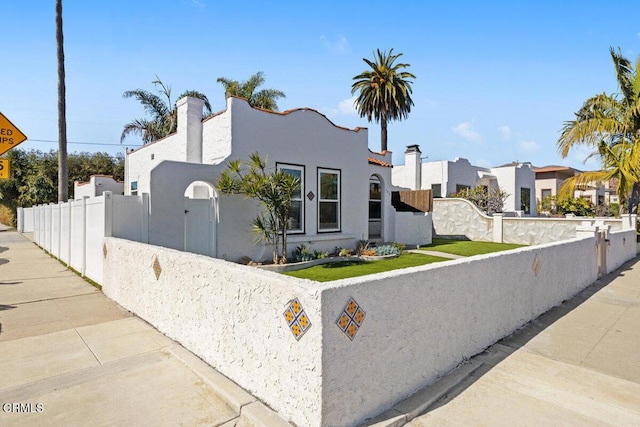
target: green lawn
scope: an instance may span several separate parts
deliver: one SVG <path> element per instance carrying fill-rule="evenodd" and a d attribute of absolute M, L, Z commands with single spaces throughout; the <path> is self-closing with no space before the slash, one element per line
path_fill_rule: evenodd
<path fill-rule="evenodd" d="M 316 281 L 323 282 L 371 274 L 410 267 L 418 266 L 437 262 L 446 261 L 449 259 L 434 256 L 411 253 L 407 253 L 395 258 L 377 261 L 346 261 L 334 263 L 323 264 L 300 270 L 293 271 L 282 273 L 287 275 Z"/>
<path fill-rule="evenodd" d="M 431 245 L 425 246 L 420 245 L 420 249 L 437 251 L 464 256 L 470 256 L 508 250 L 525 246 L 525 245 L 498 243 L 470 241 L 459 240 L 439 239 L 434 238 Z"/>

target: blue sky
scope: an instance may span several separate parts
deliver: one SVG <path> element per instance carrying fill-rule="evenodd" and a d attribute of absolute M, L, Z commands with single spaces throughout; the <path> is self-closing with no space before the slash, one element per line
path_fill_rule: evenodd
<path fill-rule="evenodd" d="M 123 91 L 139 88 L 151 90 L 156 75 L 172 87 L 174 96 L 190 88 L 206 93 L 216 111 L 224 108 L 224 92 L 216 78 L 222 76 L 242 81 L 259 70 L 266 74 L 266 87 L 281 89 L 288 96 L 279 102 L 280 110 L 302 107 L 316 108 L 339 126 L 369 128 L 369 148 L 379 150 L 379 125 L 358 117 L 351 105 L 351 79 L 366 68 L 363 57 L 371 58 L 376 48 L 401 52 L 415 77 L 413 96 L 415 104 L 407 120 L 389 124 L 389 149 L 394 152 L 394 164 L 402 163 L 405 145 L 419 144 L 428 161 L 467 157 L 474 165 L 495 166 L 517 160 L 537 165 L 564 164 L 582 169 L 595 168 L 597 164 L 582 164 L 586 151 L 575 151 L 565 160 L 556 155 L 556 142 L 564 121 L 570 120 L 586 98 L 601 92 L 617 91 L 609 46 L 619 47 L 634 63 L 640 52 L 640 4 L 636 1 L 528 1 L 492 2 L 462 1 L 348 2 L 168 0 L 160 1 L 93 1 L 68 0 L 64 2 L 68 140 L 92 145 L 69 144 L 69 151 L 105 151 L 113 154 L 140 143 L 133 137 L 120 146 L 119 137 L 125 123 L 145 114 L 135 100 L 122 98 Z M 31 140 L 57 140 L 57 87 L 54 1 L 14 1 L 2 2 L 3 30 L 0 39 L 3 66 L 0 70 L 0 110 L 31 139 L 20 147 L 45 150 L 55 149 L 58 144 Z"/>

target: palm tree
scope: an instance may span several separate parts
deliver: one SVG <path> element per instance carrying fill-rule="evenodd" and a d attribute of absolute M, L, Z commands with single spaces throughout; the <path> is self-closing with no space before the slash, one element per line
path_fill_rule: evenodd
<path fill-rule="evenodd" d="M 58 85 L 58 129 L 59 133 L 58 142 L 59 146 L 58 153 L 58 201 L 62 202 L 68 200 L 68 180 L 67 157 L 66 113 L 66 99 L 65 76 L 63 38 L 62 5 L 62 0 L 56 0 L 56 33 L 57 55 Z"/>
<path fill-rule="evenodd" d="M 164 84 L 156 75 L 156 80 L 152 82 L 157 88 L 158 95 L 145 90 L 139 89 L 124 92 L 123 98 L 135 98 L 142 104 L 145 110 L 151 117 L 150 119 L 144 118 L 136 119 L 125 125 L 121 135 L 121 144 L 129 134 L 136 134 L 140 135 L 144 144 L 152 142 L 165 137 L 176 132 L 177 126 L 177 108 L 171 98 L 171 88 Z M 194 90 L 190 90 L 182 93 L 178 99 L 188 96 L 204 100 L 205 116 L 211 113 L 211 106 L 206 95 Z"/>
<path fill-rule="evenodd" d="M 258 72 L 245 81 L 241 82 L 221 77 L 217 78 L 217 82 L 222 84 L 225 89 L 225 99 L 231 96 L 237 96 L 246 99 L 252 107 L 275 111 L 278 111 L 276 99 L 287 97 L 282 91 L 271 89 L 263 89 L 256 92 L 256 89 L 263 84 L 265 80 L 263 72 Z"/>
<path fill-rule="evenodd" d="M 603 93 L 587 99 L 579 111 L 575 113 L 576 119 L 565 122 L 558 143 L 558 149 L 562 157 L 566 157 L 573 146 L 587 146 L 596 149 L 591 155 L 599 158 L 602 162 L 602 170 L 597 172 L 588 172 L 577 175 L 565 183 L 562 190 L 565 194 L 572 193 L 575 186 L 598 180 L 618 179 L 617 191 L 621 201 L 627 200 L 629 213 L 637 213 L 638 196 L 640 195 L 640 73 L 640 56 L 634 68 L 630 61 L 622 56 L 620 52 L 610 48 L 610 53 L 615 66 L 617 82 L 621 93 L 610 95 Z"/>
<path fill-rule="evenodd" d="M 355 104 L 361 117 L 367 116 L 368 121 L 374 120 L 381 123 L 381 151 L 387 151 L 387 124 L 389 120 L 401 120 L 406 119 L 414 104 L 411 98 L 412 88 L 412 82 L 408 79 L 415 79 L 415 75 L 403 70 L 411 65 L 403 63 L 394 64 L 396 60 L 401 57 L 402 53 L 394 55 L 392 48 L 388 54 L 377 49 L 376 57 L 374 61 L 362 58 L 372 70 L 366 70 L 352 79 L 357 81 L 352 85 L 352 95 L 358 92 Z"/>

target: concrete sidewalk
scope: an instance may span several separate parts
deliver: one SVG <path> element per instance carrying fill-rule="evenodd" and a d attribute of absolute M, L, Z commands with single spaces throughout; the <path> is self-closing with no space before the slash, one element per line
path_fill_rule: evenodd
<path fill-rule="evenodd" d="M 67 269 L 17 232 L 0 231 L 0 406 L 0 426 L 86 426 L 131 425 L 176 426 L 289 426 L 277 414 L 178 344 L 105 297 L 101 292 Z"/>
<path fill-rule="evenodd" d="M 640 257 L 636 257 L 611 274 L 603 277 L 570 300 L 544 314 L 515 333 L 499 342 L 461 366 L 435 384 L 417 393 L 367 425 L 394 426 L 408 425 L 412 427 L 433 426 L 578 426 L 640 426 Z"/>

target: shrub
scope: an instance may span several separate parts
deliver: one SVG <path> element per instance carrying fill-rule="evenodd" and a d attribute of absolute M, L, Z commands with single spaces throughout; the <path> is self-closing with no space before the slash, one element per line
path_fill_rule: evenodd
<path fill-rule="evenodd" d="M 477 186 L 473 188 L 465 188 L 458 192 L 450 195 L 450 197 L 459 198 L 463 198 L 470 201 L 481 210 L 489 214 L 502 212 L 505 201 L 509 195 L 507 192 L 497 188 L 489 188 L 485 186 Z"/>
<path fill-rule="evenodd" d="M 357 256 L 361 256 L 365 254 L 365 252 L 369 250 L 370 248 L 370 244 L 368 241 L 364 240 L 358 240 L 356 246 L 356 254 Z"/>
<path fill-rule="evenodd" d="M 312 252 L 310 248 L 303 244 L 296 247 L 292 253 L 292 255 L 294 262 L 298 262 L 309 261 L 315 259 L 314 253 Z"/>
<path fill-rule="evenodd" d="M 314 256 L 316 259 L 320 259 L 327 258 L 329 255 L 327 251 L 314 250 Z"/>
<path fill-rule="evenodd" d="M 351 250 L 345 248 L 341 248 L 338 254 L 338 255 L 342 257 L 351 256 Z"/>
<path fill-rule="evenodd" d="M 0 224 L 3 224 L 9 226 L 15 226 L 15 217 L 11 209 L 6 206 L 2 205 L 0 205 Z"/>
<path fill-rule="evenodd" d="M 394 242 L 390 244 L 392 245 L 392 246 L 397 248 L 400 252 L 401 253 L 405 251 L 406 247 L 406 245 L 402 243 L 396 242 Z"/>
<path fill-rule="evenodd" d="M 385 245 L 374 248 L 377 256 L 396 255 L 400 255 L 400 250 L 396 247 L 392 245 Z"/>

